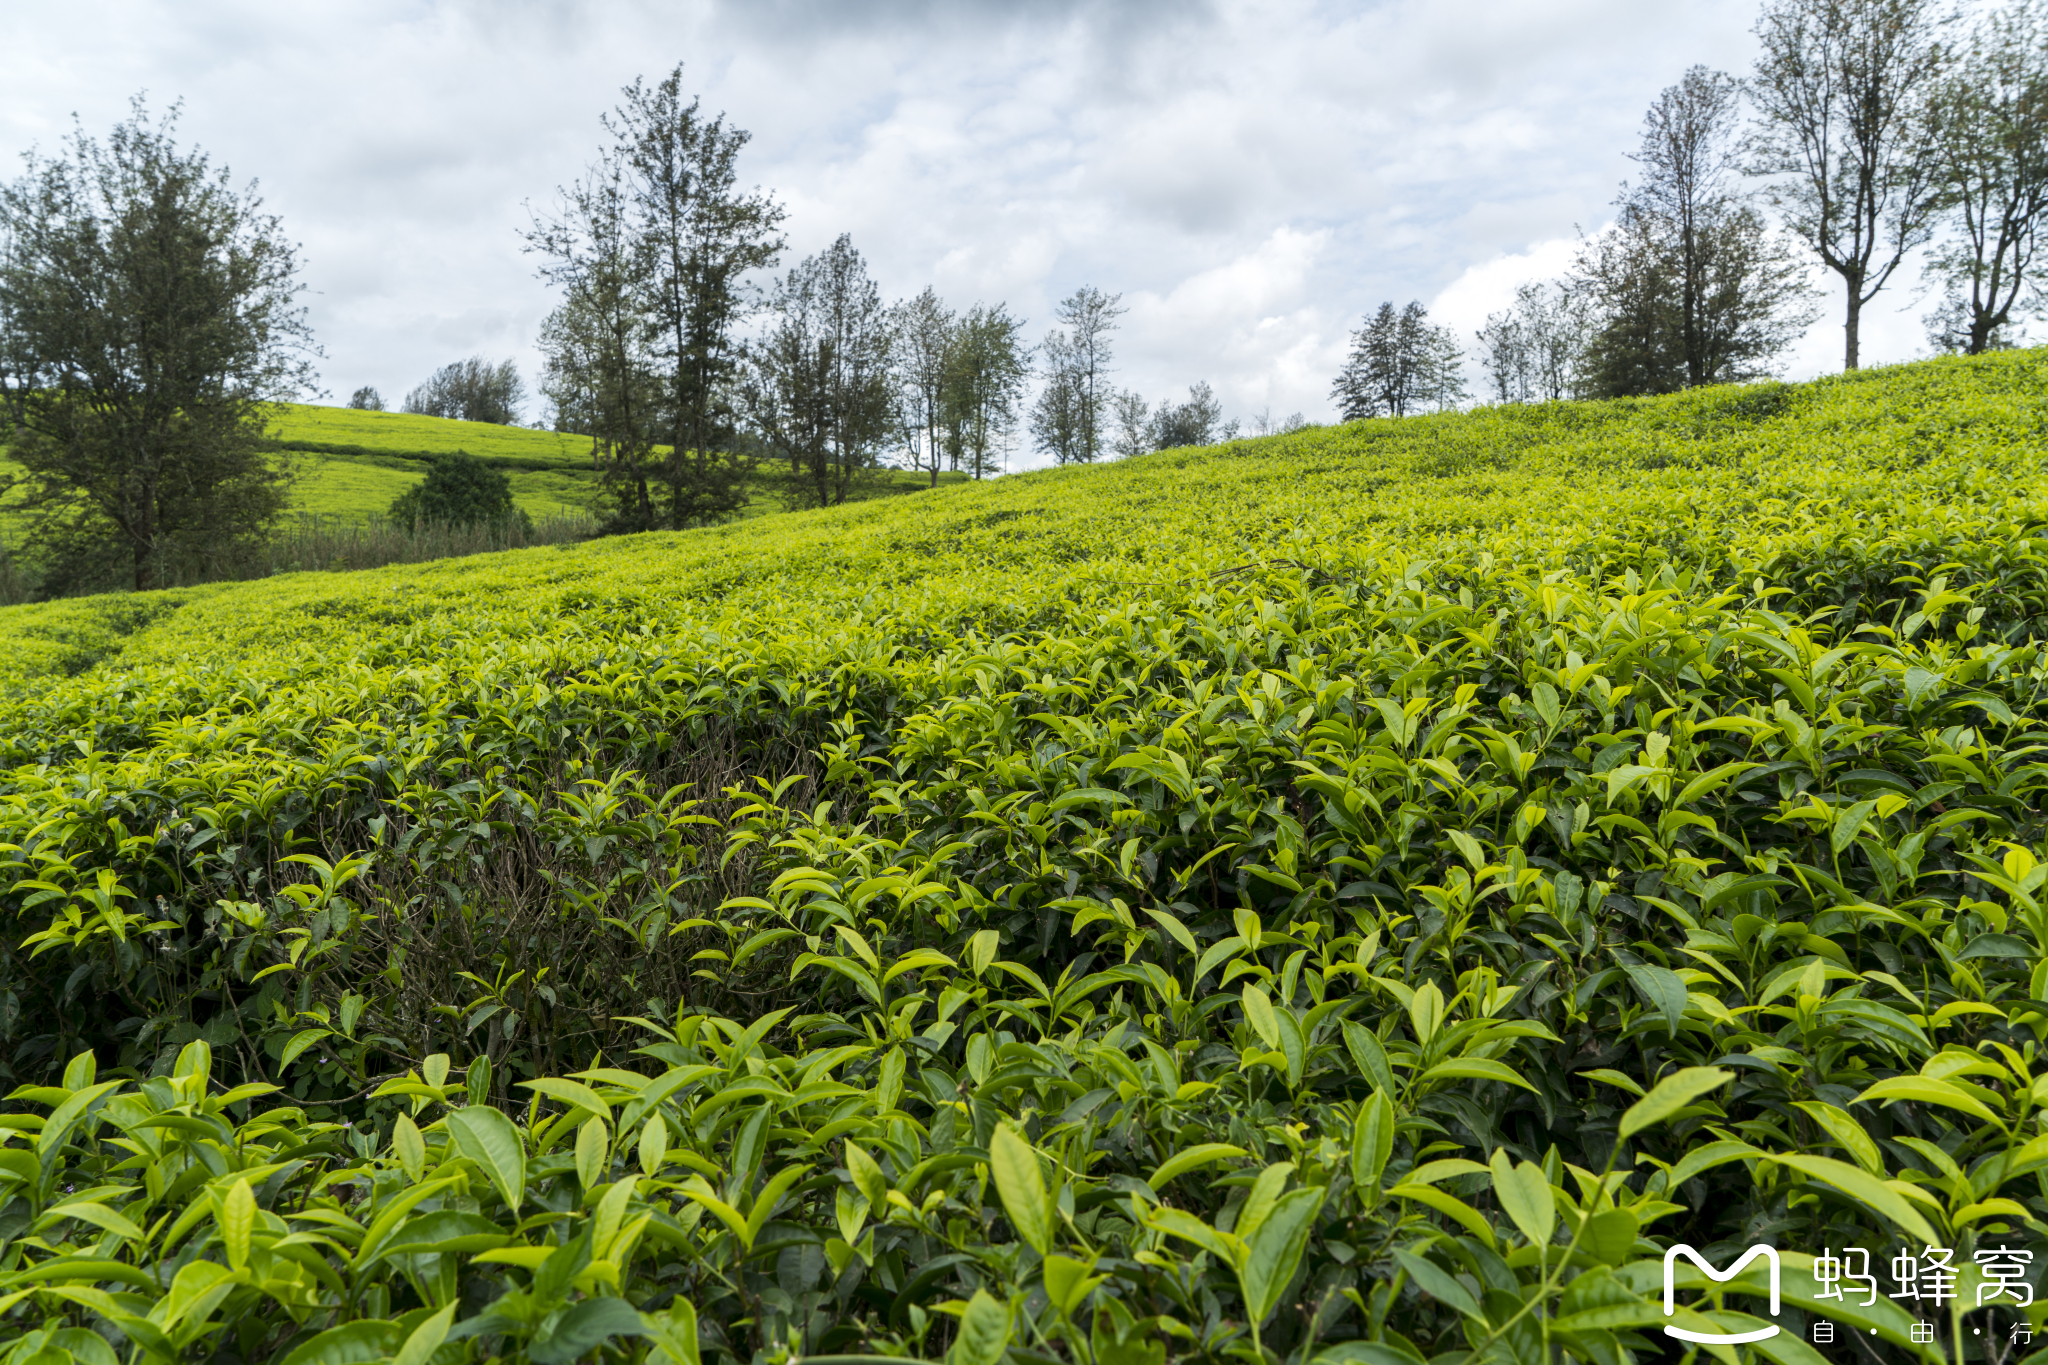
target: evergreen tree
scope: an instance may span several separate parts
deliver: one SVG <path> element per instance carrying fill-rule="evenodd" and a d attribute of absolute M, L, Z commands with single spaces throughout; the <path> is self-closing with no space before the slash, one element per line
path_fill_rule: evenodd
<path fill-rule="evenodd" d="M 1424 305 L 1415 300 L 1398 312 L 1390 301 L 1383 304 L 1352 337 L 1352 346 L 1344 368 L 1333 385 L 1331 395 L 1345 421 L 1382 416 L 1404 416 L 1432 407 L 1440 409 L 1454 405 L 1466 396 L 1462 375 L 1462 350 L 1451 330 L 1431 325 Z"/>

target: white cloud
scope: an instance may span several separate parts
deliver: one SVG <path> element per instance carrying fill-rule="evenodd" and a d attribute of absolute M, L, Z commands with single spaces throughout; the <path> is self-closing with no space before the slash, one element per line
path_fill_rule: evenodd
<path fill-rule="evenodd" d="M 1120 381 L 1156 399 L 1207 378 L 1233 411 L 1328 412 L 1327 388 L 1351 327 L 1382 300 L 1434 299 L 1441 320 L 1475 328 L 1524 267 L 1541 273 L 1578 224 L 1603 220 L 1649 101 L 1693 62 L 1746 67 L 1755 0 L 1451 0 L 1142 2 L 873 0 L 307 0 L 284 7 L 241 0 L 75 0 L 8 16 L 8 98 L 0 104 L 0 160 L 35 143 L 52 150 L 77 109 L 88 131 L 105 131 L 142 88 L 157 106 L 185 97 L 185 134 L 241 177 L 261 176 L 270 205 L 304 244 L 313 323 L 327 350 L 326 386 L 338 396 L 367 381 L 396 397 L 443 362 L 475 352 L 537 364 L 531 345 L 551 301 L 518 240 L 527 200 L 542 206 L 592 158 L 620 85 L 686 58 L 685 85 L 754 136 L 740 171 L 784 200 L 793 254 L 814 251 L 847 230 L 892 297 L 935 283 L 952 304 L 1005 301 L 1042 336 L 1056 301 L 1084 283 L 1125 294 L 1134 307 L 1120 338 Z M 1918 328 L 1872 324 L 1871 359 L 1917 354 Z"/>
<path fill-rule="evenodd" d="M 1578 249 L 1577 237 L 1541 241 L 1518 253 L 1504 254 L 1466 269 L 1428 303 L 1433 322 L 1456 329 L 1463 340 L 1484 325 L 1488 315 L 1507 309 L 1521 285 L 1559 278 L 1570 268 Z"/>

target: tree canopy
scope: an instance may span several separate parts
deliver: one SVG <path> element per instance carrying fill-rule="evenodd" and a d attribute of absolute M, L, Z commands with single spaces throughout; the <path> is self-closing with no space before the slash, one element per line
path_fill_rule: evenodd
<path fill-rule="evenodd" d="M 265 535 L 286 505 L 288 470 L 270 458 L 264 443 L 265 407 L 313 386 L 309 357 L 316 353 L 301 305 L 297 251 L 252 187 L 239 190 L 203 153 L 176 143 L 177 109 L 154 121 L 139 97 L 104 144 L 78 129 L 58 156 L 28 155 L 24 175 L 0 188 L 0 416 L 13 460 L 23 468 L 31 550 L 46 561 L 45 591 L 88 589 L 113 578 L 139 590 L 222 564 Z"/>

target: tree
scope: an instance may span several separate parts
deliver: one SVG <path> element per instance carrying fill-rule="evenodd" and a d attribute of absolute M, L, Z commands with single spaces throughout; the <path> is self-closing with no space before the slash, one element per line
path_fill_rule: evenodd
<path fill-rule="evenodd" d="M 1154 451 L 1151 407 L 1142 396 L 1134 391 L 1117 393 L 1110 405 L 1114 426 L 1114 434 L 1111 450 L 1117 458 L 1126 458 Z"/>
<path fill-rule="evenodd" d="M 1108 295 L 1086 285 L 1060 303 L 1055 314 L 1066 330 L 1052 330 L 1042 348 L 1047 364 L 1046 386 L 1033 412 L 1033 432 L 1040 446 L 1060 464 L 1094 462 L 1108 449 L 1104 418 L 1112 395 L 1106 385 L 1114 352 L 1108 336 L 1125 310 L 1120 305 L 1121 295 Z"/>
<path fill-rule="evenodd" d="M 1585 295 L 1557 282 L 1531 283 L 1518 287 L 1514 307 L 1522 328 L 1522 344 L 1528 371 L 1531 397 L 1536 401 L 1557 401 L 1580 396 L 1582 363 L 1591 330 L 1591 318 Z"/>
<path fill-rule="evenodd" d="M 738 381 L 743 355 L 736 328 L 753 312 L 753 297 L 744 286 L 750 273 L 774 266 L 785 244 L 779 228 L 786 211 L 765 193 L 738 191 L 736 161 L 751 135 L 700 113 L 700 100 L 681 101 L 681 64 L 651 90 L 636 78 L 615 118 L 604 120 L 625 168 L 642 289 L 651 313 L 651 350 L 660 365 L 669 452 L 662 467 L 668 525 L 677 528 L 727 521 L 745 505 L 753 463 L 739 439 Z"/>
<path fill-rule="evenodd" d="M 1178 404 L 1163 400 L 1153 415 L 1150 434 L 1153 449 L 1159 450 L 1208 445 L 1216 441 L 1221 420 L 1221 406 L 1206 381 L 1190 386 L 1188 400 Z"/>
<path fill-rule="evenodd" d="M 1297 411 L 1279 419 L 1274 419 L 1269 405 L 1252 417 L 1249 423 L 1251 437 L 1264 437 L 1289 434 L 1304 429 L 1309 425 L 1303 413 Z"/>
<path fill-rule="evenodd" d="M 977 303 L 957 322 L 948 354 L 942 409 L 946 448 L 953 470 L 967 470 L 976 480 L 998 471 L 998 458 L 1006 449 L 1017 424 L 1024 387 L 1030 372 L 1030 350 L 1022 341 L 1022 324 L 1000 303 L 991 307 Z"/>
<path fill-rule="evenodd" d="M 312 386 L 312 341 L 298 297 L 296 250 L 251 187 L 240 191 L 199 152 L 176 146 L 177 108 L 154 124 L 139 97 L 104 145 L 76 130 L 64 155 L 49 160 L 30 152 L 22 178 L 0 188 L 0 404 L 11 458 L 26 471 L 31 547 L 55 566 L 44 587 L 66 580 L 82 585 L 111 554 L 135 590 L 152 587 L 179 557 L 213 566 L 262 540 L 286 505 L 287 477 L 265 450 L 265 409 Z"/>
<path fill-rule="evenodd" d="M 524 513 L 515 507 L 508 478 L 463 450 L 435 460 L 424 479 L 392 502 L 388 515 L 391 520 L 414 530 L 429 525 L 471 527 L 482 525 L 501 528 L 515 522 L 530 524 Z"/>
<path fill-rule="evenodd" d="M 407 413 L 504 425 L 516 425 L 527 392 L 514 362 L 509 359 L 494 365 L 477 356 L 441 367 L 428 380 L 408 393 L 400 410 Z"/>
<path fill-rule="evenodd" d="M 1380 416 L 1404 416 L 1432 405 L 1440 409 L 1452 405 L 1465 396 L 1461 374 L 1462 351 L 1450 330 L 1430 325 L 1425 307 L 1415 300 L 1397 313 L 1390 301 L 1383 304 L 1352 337 L 1352 348 L 1331 392 L 1345 421 Z"/>
<path fill-rule="evenodd" d="M 1996 325 L 1980 337 L 1974 331 L 1980 319 L 1976 308 L 1959 294 L 1950 293 L 1931 311 L 1921 318 L 1930 349 L 1938 355 L 1957 354 L 1977 354 L 2014 348 L 2020 341 L 2018 329 L 2007 324 Z"/>
<path fill-rule="evenodd" d="M 896 396 L 892 380 L 888 313 L 849 236 L 842 235 L 825 251 L 804 261 L 777 286 L 772 299 L 773 324 L 750 352 L 750 372 L 745 391 L 750 416 L 765 445 L 790 466 L 790 500 L 794 505 L 823 506 L 843 503 L 851 490 L 871 475 L 896 428 Z"/>
<path fill-rule="evenodd" d="M 1747 145 L 1749 173 L 1771 178 L 1768 194 L 1790 227 L 1846 285 L 1845 370 L 1859 368 L 1861 310 L 1883 289 L 1908 253 L 1929 239 L 1942 191 L 1926 114 L 1946 61 L 1937 35 L 1946 18 L 1942 0 L 1769 0 L 1756 29 L 1763 48 L 1748 86 L 1761 118 Z"/>
<path fill-rule="evenodd" d="M 1643 173 L 1638 184 L 1622 188 L 1615 227 L 1585 247 L 1578 262 L 1579 284 L 1602 321 L 1584 359 L 1593 391 L 1606 396 L 1651 393 L 1758 378 L 1813 319 L 1805 270 L 1789 243 L 1774 234 L 1734 185 L 1738 84 L 1729 76 L 1696 65 L 1675 85 L 1665 89 L 1647 113 L 1637 161 Z"/>
<path fill-rule="evenodd" d="M 1091 421 L 1084 384 L 1072 361 L 1070 340 L 1057 328 L 1049 333 L 1039 349 L 1044 361 L 1044 383 L 1033 406 L 1030 419 L 1032 435 L 1039 450 L 1052 455 L 1057 466 L 1087 462 L 1091 446 Z"/>
<path fill-rule="evenodd" d="M 547 366 L 543 384 L 559 426 L 591 433 L 611 509 L 608 531 L 681 528 L 728 520 L 744 506 L 753 462 L 741 424 L 742 348 L 737 329 L 756 309 L 748 275 L 773 265 L 784 245 L 778 229 L 785 213 L 768 195 L 738 191 L 736 160 L 750 136 L 681 99 L 681 66 L 651 88 L 638 79 L 624 90 L 624 104 L 600 121 L 611 140 L 582 181 L 562 193 L 555 213 L 535 216 L 525 236 L 528 248 L 545 257 L 540 276 L 564 290 L 565 299 L 542 333 Z"/>
<path fill-rule="evenodd" d="M 624 184 L 624 171 L 617 158 L 605 158 L 562 194 L 557 214 L 529 236 L 530 246 L 549 255 L 540 275 L 564 290 L 565 298 L 544 322 L 540 341 L 545 360 L 543 390 L 554 407 L 556 428 L 589 435 L 607 515 L 601 527 L 607 533 L 645 531 L 661 526 L 655 450 L 663 424 L 656 356 Z"/>
<path fill-rule="evenodd" d="M 2020 0 L 2009 8 L 1991 13 L 1973 35 L 1962 62 L 1936 88 L 1931 119 L 1941 206 L 1954 234 L 1934 252 L 1931 273 L 1944 285 L 1945 303 L 1929 321 L 1939 349 L 1975 354 L 2002 346 L 2015 316 L 2039 310 L 2043 297 L 2038 256 L 2044 212 L 2048 212 L 2048 33 L 2044 33 L 2037 0 Z"/>
<path fill-rule="evenodd" d="M 370 385 L 359 388 L 353 392 L 347 406 L 352 409 L 382 412 L 386 408 L 378 390 Z"/>
<path fill-rule="evenodd" d="M 1528 402 L 1533 392 L 1533 370 L 1525 320 L 1512 308 L 1505 312 L 1488 314 L 1486 324 L 1474 334 L 1479 344 L 1478 358 L 1492 401 L 1503 404 Z"/>
<path fill-rule="evenodd" d="M 956 360 L 958 322 L 929 286 L 918 295 L 891 310 L 891 326 L 895 341 L 894 352 L 898 369 L 899 405 L 907 454 L 912 470 L 929 471 L 931 486 L 936 487 L 946 453 L 948 380 Z"/>

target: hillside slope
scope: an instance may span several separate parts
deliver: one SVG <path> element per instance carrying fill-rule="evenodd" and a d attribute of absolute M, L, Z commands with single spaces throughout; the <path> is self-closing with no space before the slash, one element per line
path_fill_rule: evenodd
<path fill-rule="evenodd" d="M 372 571 L 0 610 L 0 899 L 14 916 L 1 1018 L 26 1099 L 57 1112 L 118 1066 L 168 1078 L 119 1090 L 105 1112 L 150 1159 L 89 1133 L 18 1174 L 32 1214 L 76 1188 L 131 1211 L 138 1238 L 71 1214 L 13 1283 L 57 1283 L 73 1255 L 165 1277 L 195 1257 L 236 1276 L 206 1332 L 254 1353 L 396 1348 L 435 1320 L 454 1358 L 657 1352 L 741 1363 L 770 1348 L 1122 1365 L 1239 1358 L 1339 1365 L 1656 1356 L 1664 1244 L 1783 1247 L 1787 1339 L 1750 1349 L 1790 1365 L 1807 1316 L 1825 1315 L 1902 1352 L 1963 1354 L 1994 1242 L 2048 1251 L 2048 1153 L 2032 1071 L 2048 1027 L 2048 824 L 2048 353 L 2020 352 L 1775 386 L 1355 424 L 733 526 Z M 1812 1251 L 1943 1247 L 1961 1269 L 1953 1300 L 1861 1307 L 1821 1299 Z M 252 1240 L 379 1219 L 410 1260 L 373 1271 L 322 1245 L 256 1274 Z M 1692 1330 L 1761 1331 L 1757 1301 L 1680 1310 Z M 288 1090 L 228 1115 L 208 1084 Z M 184 1249 L 145 1231 L 182 1199 Z"/>
<path fill-rule="evenodd" d="M 391 412 L 376 412 L 302 404 L 277 405 L 271 430 L 280 447 L 298 457 L 300 477 L 293 504 L 296 511 L 353 520 L 381 517 L 395 499 L 424 477 L 434 458 L 460 451 L 476 456 L 508 477 L 516 505 L 533 517 L 590 513 L 599 484 L 587 437 L 536 429 Z M 746 516 L 763 515 L 781 507 L 778 491 L 766 477 L 757 480 Z M 891 493 L 917 490 L 924 481 L 908 470 L 886 473 L 879 491 Z M 958 482 L 962 476 L 952 475 L 941 481 Z"/>

